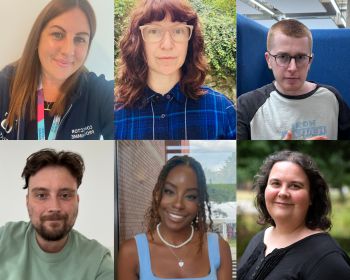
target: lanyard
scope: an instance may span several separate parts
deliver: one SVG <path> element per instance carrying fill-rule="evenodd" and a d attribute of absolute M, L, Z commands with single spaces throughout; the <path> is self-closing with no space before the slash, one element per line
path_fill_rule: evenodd
<path fill-rule="evenodd" d="M 40 85 L 39 89 L 37 91 L 38 98 L 37 103 L 37 130 L 38 140 L 45 140 L 45 127 L 44 106 L 44 98 L 42 86 Z M 49 134 L 48 139 L 49 140 L 54 140 L 56 137 L 60 121 L 60 116 L 56 115 L 53 120 Z"/>

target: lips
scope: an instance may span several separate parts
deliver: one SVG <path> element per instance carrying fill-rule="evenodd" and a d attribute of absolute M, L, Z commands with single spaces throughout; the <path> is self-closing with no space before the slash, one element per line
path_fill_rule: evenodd
<path fill-rule="evenodd" d="M 176 57 L 166 56 L 162 57 L 158 57 L 159 60 L 172 60 L 176 59 Z"/>
<path fill-rule="evenodd" d="M 181 222 L 186 218 L 184 217 L 186 216 L 175 213 L 172 213 L 168 212 L 168 215 L 169 219 L 175 222 Z"/>
<path fill-rule="evenodd" d="M 61 68 L 66 68 L 71 66 L 74 63 L 68 60 L 60 59 L 54 59 L 54 60 L 58 66 L 63 67 Z"/>
<path fill-rule="evenodd" d="M 292 206 L 293 204 L 292 203 L 280 202 L 274 202 L 275 204 L 283 206 Z"/>

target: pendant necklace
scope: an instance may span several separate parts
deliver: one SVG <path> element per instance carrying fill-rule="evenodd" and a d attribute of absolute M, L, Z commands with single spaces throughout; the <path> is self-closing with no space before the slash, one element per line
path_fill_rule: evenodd
<path fill-rule="evenodd" d="M 161 241 L 168 247 L 170 251 L 176 258 L 178 262 L 178 266 L 182 269 L 184 266 L 184 260 L 182 259 L 178 256 L 176 254 L 173 250 L 172 248 L 173 248 L 177 249 L 182 247 L 189 243 L 192 239 L 194 234 L 194 228 L 191 224 L 191 234 L 189 238 L 182 243 L 178 245 L 175 245 L 170 243 L 163 238 L 161 234 L 159 229 L 160 225 L 160 223 L 159 223 L 156 228 L 157 229 L 157 233 Z"/>

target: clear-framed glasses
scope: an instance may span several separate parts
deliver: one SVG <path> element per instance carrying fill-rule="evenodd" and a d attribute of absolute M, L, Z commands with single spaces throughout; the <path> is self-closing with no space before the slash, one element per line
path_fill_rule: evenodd
<path fill-rule="evenodd" d="M 193 25 L 180 24 L 175 26 L 169 27 L 163 27 L 155 25 L 144 25 L 139 27 L 140 31 L 141 31 L 142 37 L 145 42 L 154 43 L 159 42 L 163 39 L 166 32 L 169 31 L 169 33 L 172 39 L 176 42 L 181 43 L 189 41 L 191 37 L 193 29 Z"/>
<path fill-rule="evenodd" d="M 302 54 L 294 56 L 290 56 L 289 54 L 279 54 L 275 55 L 271 54 L 268 50 L 269 55 L 273 57 L 278 65 L 282 67 L 287 67 L 290 63 L 292 58 L 293 59 L 294 59 L 297 67 L 303 67 L 309 64 L 312 58 L 312 56 L 310 56 Z"/>

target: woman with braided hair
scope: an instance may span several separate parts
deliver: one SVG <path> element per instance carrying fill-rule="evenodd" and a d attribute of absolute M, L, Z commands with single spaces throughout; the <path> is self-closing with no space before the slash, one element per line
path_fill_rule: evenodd
<path fill-rule="evenodd" d="M 161 170 L 153 192 L 152 203 L 146 214 L 147 229 L 146 233 L 136 235 L 134 239 L 127 240 L 120 248 L 118 259 L 118 279 L 143 280 L 175 279 L 220 280 L 228 280 L 232 278 L 231 255 L 228 243 L 212 231 L 212 221 L 206 182 L 204 172 L 199 162 L 188 156 L 175 156 L 168 161 Z"/>

